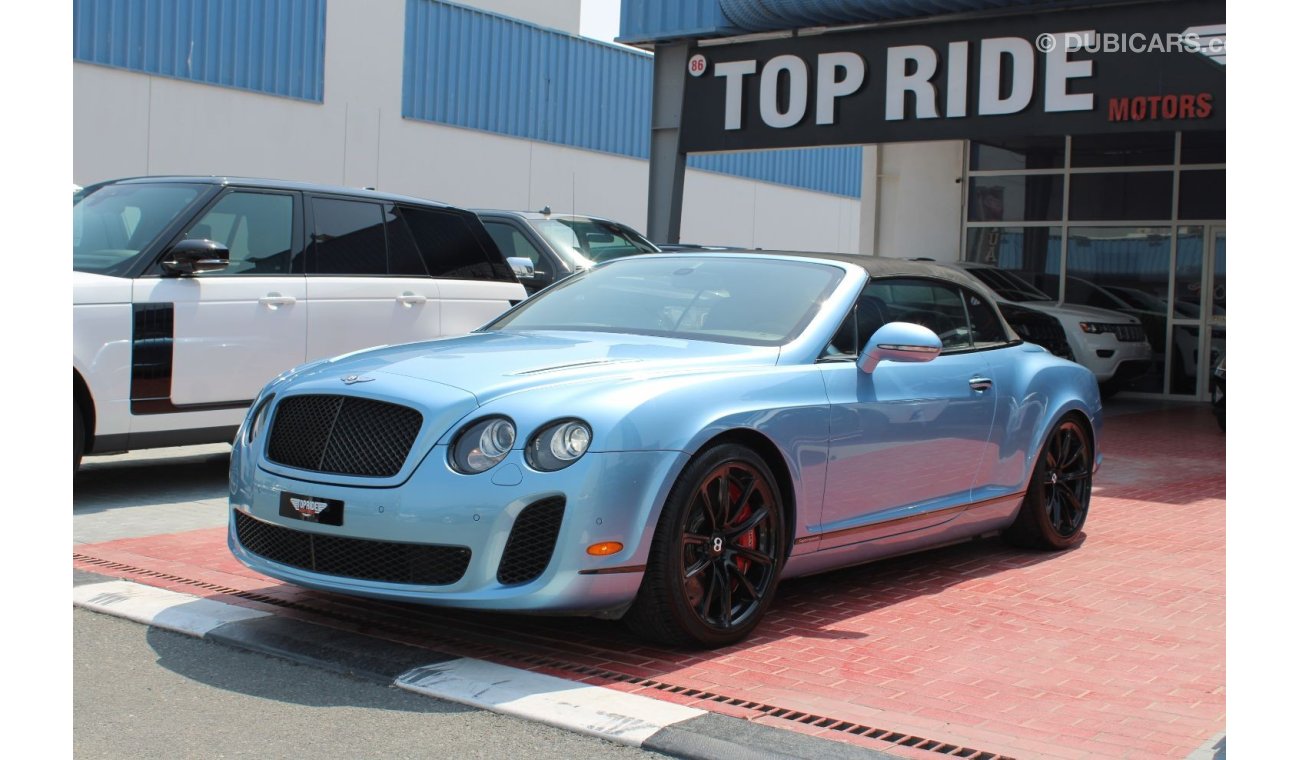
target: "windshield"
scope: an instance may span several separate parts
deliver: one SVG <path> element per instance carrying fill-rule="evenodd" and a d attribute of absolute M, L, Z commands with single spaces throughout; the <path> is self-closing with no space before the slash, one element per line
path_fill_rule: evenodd
<path fill-rule="evenodd" d="M 818 263 L 740 258 L 690 258 L 654 256 L 628 260 L 590 270 L 570 278 L 529 300 L 483 329 L 511 331 L 536 330 L 627 333 L 760 346 L 784 345 L 801 333 L 845 274 L 840 268 Z"/>
<path fill-rule="evenodd" d="M 110 275 L 119 274 L 129 269 L 141 252 L 147 249 L 171 222 L 203 192 L 204 185 L 166 184 L 109 184 L 74 194 L 73 223 L 74 270 Z"/>
<path fill-rule="evenodd" d="M 577 268 L 589 268 L 596 263 L 636 254 L 658 252 L 657 248 L 637 232 L 623 225 L 612 222 L 582 217 L 535 220 L 530 222 L 549 244 Z"/>
<path fill-rule="evenodd" d="M 1020 277 L 1000 269 L 979 267 L 975 267 L 964 270 L 991 288 L 999 296 L 1009 301 L 1016 302 L 1043 301 L 1054 301 L 1051 297 Z"/>
<path fill-rule="evenodd" d="M 1166 305 L 1164 301 L 1152 295 L 1139 290 L 1122 287 L 1109 287 L 1105 290 L 1111 295 L 1124 303 L 1129 308 L 1154 312 L 1163 314 L 1166 310 Z M 1176 305 L 1174 310 L 1178 310 Z"/>

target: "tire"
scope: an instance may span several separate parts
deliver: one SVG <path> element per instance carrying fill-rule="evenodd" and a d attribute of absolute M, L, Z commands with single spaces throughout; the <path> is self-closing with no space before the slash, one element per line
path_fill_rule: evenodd
<path fill-rule="evenodd" d="M 767 464 L 753 451 L 740 445 L 722 444 L 700 453 L 685 469 L 672 488 L 654 534 L 646 573 L 635 601 L 623 620 L 637 634 L 666 645 L 713 648 L 739 642 L 753 631 L 772 602 L 784 560 L 785 530 L 781 492 Z"/>
<path fill-rule="evenodd" d="M 74 459 L 74 475 L 78 471 L 80 463 L 84 453 L 85 445 L 85 429 L 81 407 L 74 399 L 74 433 L 73 437 Z"/>
<path fill-rule="evenodd" d="M 1084 538 L 1083 527 L 1088 511 L 1092 485 L 1093 452 L 1084 421 L 1071 414 L 1058 422 L 1046 439 L 1030 480 L 1029 486 L 1014 523 L 1004 534 L 1008 541 L 1018 546 L 1048 550 L 1062 550 L 1078 545 Z"/>

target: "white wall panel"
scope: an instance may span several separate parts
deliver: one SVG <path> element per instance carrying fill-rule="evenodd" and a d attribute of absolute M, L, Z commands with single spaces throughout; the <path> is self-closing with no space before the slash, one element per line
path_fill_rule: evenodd
<path fill-rule="evenodd" d="M 959 257 L 961 220 L 963 141 L 940 141 L 881 145 L 874 151 L 864 151 L 863 192 L 860 215 L 869 221 L 861 226 L 864 233 L 861 248 L 863 253 L 904 258 L 927 257 L 943 261 L 955 261 Z M 870 234 L 873 216 L 877 226 L 875 235 Z"/>
<path fill-rule="evenodd" d="M 512 17 L 574 34 L 579 34 L 581 0 L 454 0 L 460 4 Z"/>

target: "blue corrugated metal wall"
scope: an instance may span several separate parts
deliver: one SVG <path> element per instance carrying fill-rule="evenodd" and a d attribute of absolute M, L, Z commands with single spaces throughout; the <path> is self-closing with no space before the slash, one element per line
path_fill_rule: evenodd
<path fill-rule="evenodd" d="M 861 196 L 862 154 L 860 147 L 845 147 L 788 149 L 719 154 L 698 154 L 688 156 L 688 167 L 712 171 L 856 198 Z"/>
<path fill-rule="evenodd" d="M 620 31 L 619 40 L 633 43 L 689 37 L 714 37 L 725 29 L 735 33 L 741 33 L 739 29 L 731 29 L 717 0 L 621 0 Z"/>
<path fill-rule="evenodd" d="M 648 158 L 653 62 L 648 54 L 561 33 L 501 16 L 435 0 L 407 0 L 402 115 L 406 117 L 640 158 Z M 861 152 L 854 147 L 752 152 L 690 157 L 689 166 L 849 197 L 860 196 Z"/>
<path fill-rule="evenodd" d="M 622 0 L 619 40 L 633 43 L 648 43 L 686 37 L 715 38 L 755 32 L 922 17 L 967 12 L 994 10 L 1017 6 L 1059 6 L 1069 4 L 1067 0 Z"/>
<path fill-rule="evenodd" d="M 187 80 L 318 102 L 323 101 L 326 0 L 74 0 L 74 60 Z"/>

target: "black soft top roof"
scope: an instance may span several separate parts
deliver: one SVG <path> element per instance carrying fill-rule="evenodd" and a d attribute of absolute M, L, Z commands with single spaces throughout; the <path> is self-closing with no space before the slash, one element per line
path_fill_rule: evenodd
<path fill-rule="evenodd" d="M 993 295 L 983 283 L 954 266 L 933 261 L 848 254 L 802 251 L 763 250 L 700 250 L 698 255 L 722 255 L 735 254 L 792 257 L 831 260 L 861 267 L 873 278 L 903 276 L 926 277 L 954 282 L 985 294 L 988 298 L 993 299 Z M 672 251 L 673 254 L 693 255 L 694 251 Z"/>

